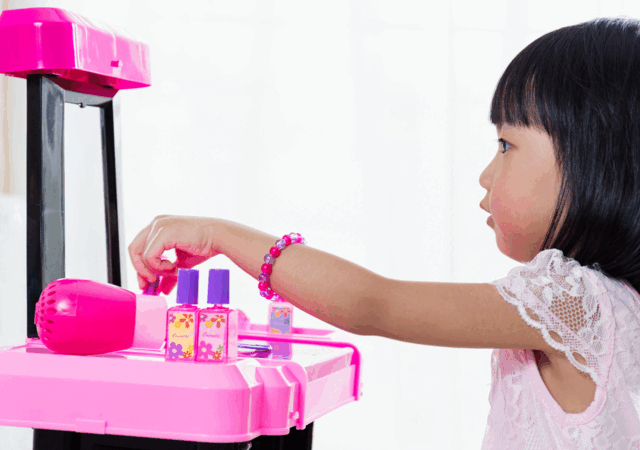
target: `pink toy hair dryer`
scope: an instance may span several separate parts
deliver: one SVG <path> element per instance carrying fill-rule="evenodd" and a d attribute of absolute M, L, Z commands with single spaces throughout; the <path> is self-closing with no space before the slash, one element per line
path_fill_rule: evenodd
<path fill-rule="evenodd" d="M 155 293 L 161 277 L 157 277 L 155 282 L 142 294 L 137 294 L 117 286 L 89 280 L 63 278 L 52 282 L 44 289 L 36 305 L 35 322 L 38 333 L 44 345 L 51 351 L 64 354 L 85 355 L 102 354 L 126 349 L 132 347 L 152 349 L 161 349 L 165 339 L 165 323 L 168 306 L 165 298 L 157 295 L 146 295 Z"/>

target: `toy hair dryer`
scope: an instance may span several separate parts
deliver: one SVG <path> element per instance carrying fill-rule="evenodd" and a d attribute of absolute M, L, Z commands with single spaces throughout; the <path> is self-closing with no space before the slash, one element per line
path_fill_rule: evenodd
<path fill-rule="evenodd" d="M 155 283 L 143 294 L 137 294 L 117 286 L 89 280 L 63 278 L 52 282 L 44 289 L 36 305 L 35 316 L 36 327 L 43 344 L 51 351 L 64 354 L 89 355 L 108 353 L 133 347 L 151 349 L 160 349 L 164 343 L 166 330 L 165 323 L 168 306 L 165 298 L 157 295 L 146 295 L 157 293 L 158 276 Z"/>

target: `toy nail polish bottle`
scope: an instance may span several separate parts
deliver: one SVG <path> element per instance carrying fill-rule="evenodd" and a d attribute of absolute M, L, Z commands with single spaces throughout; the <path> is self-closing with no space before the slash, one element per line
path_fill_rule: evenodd
<path fill-rule="evenodd" d="M 292 324 L 293 305 L 279 297 L 277 299 L 269 304 L 268 327 L 269 332 L 274 333 L 287 334 L 291 334 L 293 329 Z"/>
<path fill-rule="evenodd" d="M 177 301 L 178 305 L 167 310 L 167 328 L 165 361 L 194 361 L 195 359 L 198 325 L 197 317 L 199 309 L 197 306 L 198 300 L 198 284 L 199 274 L 197 270 L 193 269 L 179 269 L 177 287 Z"/>
<path fill-rule="evenodd" d="M 280 297 L 278 297 L 269 304 L 268 329 L 270 333 L 288 334 L 292 334 L 293 330 L 292 323 L 293 305 Z M 285 342 L 268 342 L 272 347 L 272 351 L 270 355 L 270 359 L 282 359 L 287 360 L 291 359 L 292 351 L 292 344 Z"/>
<path fill-rule="evenodd" d="M 198 316 L 199 329 L 197 343 L 198 343 L 197 362 L 213 362 L 232 363 L 238 360 L 238 311 L 226 307 L 229 303 L 229 270 L 223 269 L 210 269 L 209 274 L 207 303 L 214 306 L 199 311 Z"/>

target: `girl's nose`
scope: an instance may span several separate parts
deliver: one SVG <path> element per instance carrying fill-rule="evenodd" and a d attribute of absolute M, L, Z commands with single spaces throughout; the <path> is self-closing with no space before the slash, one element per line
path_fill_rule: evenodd
<path fill-rule="evenodd" d="M 492 177 L 491 176 L 491 172 L 492 160 L 489 164 L 482 172 L 479 179 L 479 182 L 482 187 L 488 191 L 490 190 Z"/>

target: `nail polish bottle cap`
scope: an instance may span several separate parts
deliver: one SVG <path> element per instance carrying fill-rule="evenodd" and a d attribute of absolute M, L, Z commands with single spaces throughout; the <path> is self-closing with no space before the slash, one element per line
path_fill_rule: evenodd
<path fill-rule="evenodd" d="M 161 276 L 156 275 L 156 280 L 147 287 L 143 293 L 145 295 L 157 296 L 159 291 L 160 277 Z"/>
<path fill-rule="evenodd" d="M 195 269 L 179 269 L 177 287 L 177 303 L 193 305 L 198 303 L 198 288 L 199 272 Z"/>
<path fill-rule="evenodd" d="M 209 269 L 208 290 L 208 294 L 207 303 L 212 304 L 229 304 L 229 270 L 225 269 Z"/>

